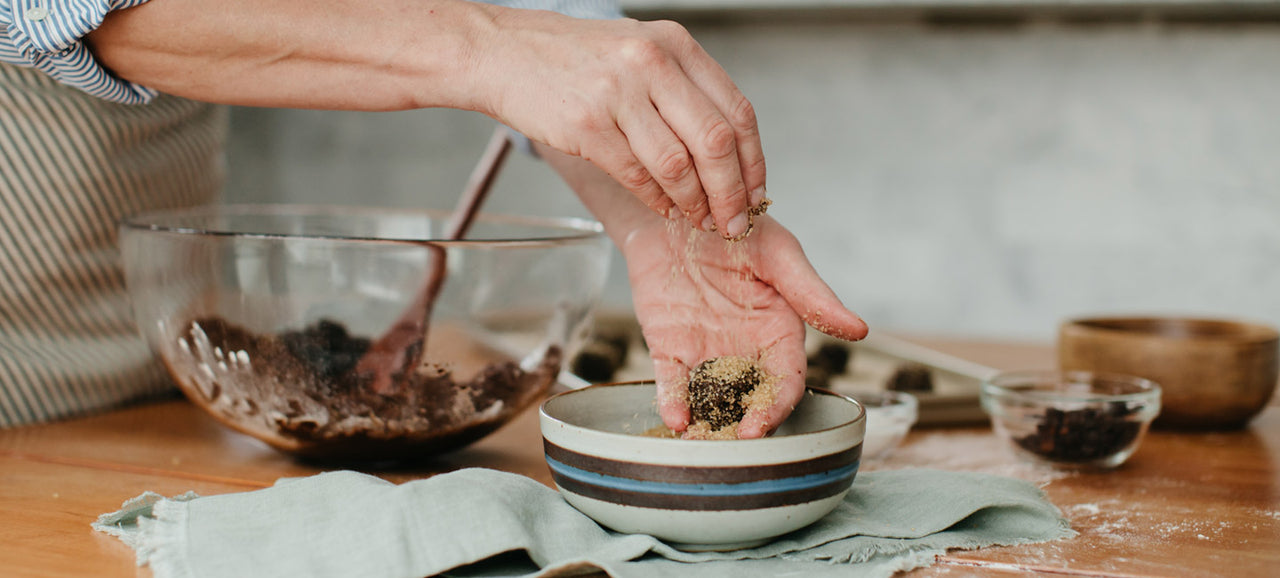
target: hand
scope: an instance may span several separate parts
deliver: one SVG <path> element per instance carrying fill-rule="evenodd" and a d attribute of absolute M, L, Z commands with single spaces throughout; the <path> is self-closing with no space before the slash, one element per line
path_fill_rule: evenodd
<path fill-rule="evenodd" d="M 777 402 L 766 411 L 749 411 L 736 430 L 740 438 L 760 438 L 780 426 L 803 395 L 807 361 L 804 346 L 805 322 L 830 336 L 848 340 L 862 339 L 867 334 L 867 325 L 843 304 L 812 268 L 795 237 L 769 216 L 756 217 L 754 232 L 746 240 L 731 244 L 713 236 L 672 227 L 657 219 L 632 230 L 622 247 L 627 263 L 637 315 L 655 365 L 659 412 L 668 428 L 684 432 L 690 421 L 687 397 L 687 381 L 690 370 L 703 360 L 726 355 L 758 358 L 762 369 L 779 380 Z"/>
<path fill-rule="evenodd" d="M 474 107 L 535 140 L 594 163 L 654 211 L 665 217 L 683 217 L 702 230 L 715 230 L 727 238 L 739 237 L 747 228 L 746 210 L 765 199 L 765 163 L 753 107 L 724 71 L 679 24 L 668 22 L 578 20 L 549 12 L 492 8 L 494 28 L 476 42 L 477 95 L 488 95 Z"/>

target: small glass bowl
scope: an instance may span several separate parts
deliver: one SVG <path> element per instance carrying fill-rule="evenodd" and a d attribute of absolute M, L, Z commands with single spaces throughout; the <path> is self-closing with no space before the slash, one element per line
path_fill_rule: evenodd
<path fill-rule="evenodd" d="M 1019 456 L 1065 468 L 1096 469 L 1114 468 L 1125 462 L 1139 446 L 1151 422 L 1160 411 L 1161 388 L 1152 381 L 1132 376 L 1086 372 L 1020 371 L 998 374 L 981 385 L 981 402 L 999 436 L 1009 441 Z"/>
<path fill-rule="evenodd" d="M 896 447 L 900 444 L 912 426 L 916 423 L 918 415 L 918 401 L 911 393 L 884 390 L 882 391 L 853 391 L 848 394 L 863 405 L 867 414 L 866 432 L 862 453 L 862 460 L 872 460 L 887 456 Z"/>

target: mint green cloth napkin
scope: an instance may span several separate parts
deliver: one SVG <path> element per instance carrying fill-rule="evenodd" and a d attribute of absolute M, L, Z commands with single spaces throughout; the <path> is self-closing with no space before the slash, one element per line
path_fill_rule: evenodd
<path fill-rule="evenodd" d="M 897 571 L 928 565 L 946 550 L 1055 540 L 1075 535 L 1059 512 L 1035 486 L 1019 480 L 982 474 L 919 470 L 860 473 L 845 502 L 821 521 L 756 548 L 725 552 L 691 553 L 677 550 L 650 536 L 620 534 L 606 530 L 565 502 L 557 492 L 527 477 L 488 469 L 467 469 L 398 485 L 364 474 L 342 471 L 279 481 L 272 487 L 249 492 L 201 497 L 190 493 L 168 498 L 149 492 L 125 502 L 121 511 L 102 515 L 93 527 L 120 538 L 136 550 L 139 565 L 150 565 L 156 578 L 274 577 L 278 576 L 412 578 L 441 574 L 550 576 L 593 567 L 617 578 L 677 575 L 687 578 L 770 575 L 823 576 L 888 576 Z"/>

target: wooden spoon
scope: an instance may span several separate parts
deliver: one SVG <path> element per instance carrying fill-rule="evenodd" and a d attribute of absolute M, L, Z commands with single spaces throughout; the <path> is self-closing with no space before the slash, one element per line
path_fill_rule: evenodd
<path fill-rule="evenodd" d="M 428 243 L 431 254 L 431 268 L 421 290 L 412 303 L 386 333 L 373 342 L 354 368 L 355 374 L 373 376 L 368 388 L 376 394 L 393 395 L 400 385 L 396 377 L 405 375 L 424 362 L 430 315 L 447 273 L 445 248 Z M 508 129 L 500 125 L 495 130 L 481 158 L 474 169 L 463 193 L 445 228 L 443 240 L 457 240 L 464 238 L 475 218 L 512 146 Z"/>

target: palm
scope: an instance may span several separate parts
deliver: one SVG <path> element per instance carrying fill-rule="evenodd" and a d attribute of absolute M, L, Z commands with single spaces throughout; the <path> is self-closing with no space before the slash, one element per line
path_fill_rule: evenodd
<path fill-rule="evenodd" d="M 760 437 L 780 424 L 803 393 L 805 321 L 828 333 L 846 339 L 858 339 L 865 335 L 865 324 L 844 307 L 813 270 L 793 236 L 769 217 L 757 218 L 755 231 L 745 242 L 727 243 L 713 233 L 698 233 L 658 220 L 634 230 L 624 246 L 633 292 L 636 311 L 654 362 L 659 392 L 659 410 L 668 426 L 680 432 L 689 422 L 686 394 L 688 371 L 703 360 L 733 354 L 756 359 L 764 370 L 778 379 L 778 400 L 769 411 L 748 413 L 738 429 L 739 437 Z"/>

